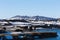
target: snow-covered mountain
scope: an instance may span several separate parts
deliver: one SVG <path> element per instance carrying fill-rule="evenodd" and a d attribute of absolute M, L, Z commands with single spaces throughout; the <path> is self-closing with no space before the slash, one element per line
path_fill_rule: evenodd
<path fill-rule="evenodd" d="M 53 20 L 53 21 L 58 19 L 54 18 L 53 18 L 41 16 L 33 16 L 32 19 L 39 20 L 45 21 L 44 20 L 46 21 L 51 20 L 49 21 Z"/>
<path fill-rule="evenodd" d="M 27 16 L 23 16 L 17 15 L 10 18 L 20 19 L 24 19 L 27 20 L 25 19 L 30 20 L 28 19 L 32 20 L 30 19 L 40 20 L 45 21 L 43 20 L 47 21 L 49 20 L 52 21 L 50 20 L 56 21 L 58 19 L 54 18 L 47 17 L 41 16 L 31 16 L 33 17 Z"/>
<path fill-rule="evenodd" d="M 31 17 L 27 16 L 23 16 L 17 15 L 10 18 L 13 19 L 29 19 Z"/>

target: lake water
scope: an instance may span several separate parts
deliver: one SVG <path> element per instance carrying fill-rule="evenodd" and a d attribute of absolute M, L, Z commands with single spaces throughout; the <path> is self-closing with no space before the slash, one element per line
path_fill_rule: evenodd
<path fill-rule="evenodd" d="M 54 38 L 50 37 L 52 38 L 44 38 L 40 39 L 42 38 L 34 39 L 35 40 L 60 40 L 60 29 L 38 29 L 34 31 L 37 32 L 57 32 L 58 36 L 56 37 L 52 37 Z"/>
<path fill-rule="evenodd" d="M 49 38 L 37 39 L 34 40 L 60 40 L 60 29 L 38 29 L 34 31 L 41 32 L 57 32 L 57 33 L 58 36 L 56 37 L 51 38 L 53 37 Z"/>

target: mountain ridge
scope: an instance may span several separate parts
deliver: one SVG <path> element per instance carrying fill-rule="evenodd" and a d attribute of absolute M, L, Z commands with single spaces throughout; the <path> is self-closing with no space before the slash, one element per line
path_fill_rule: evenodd
<path fill-rule="evenodd" d="M 30 19 L 41 20 L 56 20 L 58 19 L 49 17 L 41 16 L 23 16 L 17 15 L 10 18 L 19 18 L 26 19 Z"/>

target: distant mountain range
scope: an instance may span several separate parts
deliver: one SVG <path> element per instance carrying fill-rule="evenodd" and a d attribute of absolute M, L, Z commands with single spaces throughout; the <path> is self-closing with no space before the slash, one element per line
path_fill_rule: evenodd
<path fill-rule="evenodd" d="M 23 16 L 17 15 L 10 18 L 14 18 L 23 19 L 28 19 L 32 20 L 33 19 L 38 20 L 49 21 L 49 20 L 52 21 L 50 20 L 56 21 L 58 19 L 54 18 L 47 17 L 41 16 L 31 16 L 33 17 L 29 16 Z"/>

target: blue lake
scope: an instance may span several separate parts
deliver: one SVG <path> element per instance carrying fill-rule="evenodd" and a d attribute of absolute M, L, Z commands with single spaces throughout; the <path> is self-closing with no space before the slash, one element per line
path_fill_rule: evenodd
<path fill-rule="evenodd" d="M 40 39 L 42 38 L 34 39 L 35 40 L 60 40 L 60 29 L 38 29 L 34 31 L 37 32 L 57 32 L 58 37 L 57 35 L 57 37 L 52 37 L 54 38 L 50 37 L 52 38 L 44 38 Z M 9 31 L 8 34 L 10 33 Z"/>
<path fill-rule="evenodd" d="M 58 36 L 56 37 L 51 38 L 53 37 L 49 38 L 37 39 L 34 40 L 60 40 L 60 29 L 39 29 L 34 31 L 41 32 L 57 32 L 57 33 Z"/>

